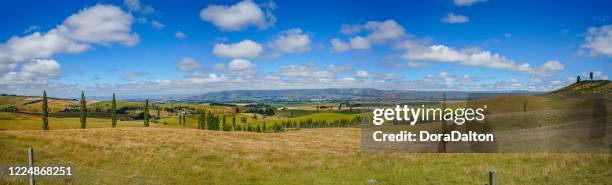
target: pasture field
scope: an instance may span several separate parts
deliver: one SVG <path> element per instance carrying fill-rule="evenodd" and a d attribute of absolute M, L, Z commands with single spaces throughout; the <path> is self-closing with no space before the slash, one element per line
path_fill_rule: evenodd
<path fill-rule="evenodd" d="M 25 164 L 27 147 L 34 146 L 38 165 L 51 164 L 63 164 L 75 166 L 74 178 L 39 178 L 39 184 L 59 183 L 70 184 L 341 184 L 366 184 L 368 180 L 374 179 L 381 184 L 481 184 L 486 181 L 488 169 L 496 168 L 499 184 L 604 184 L 612 181 L 608 153 L 580 154 L 569 153 L 549 154 L 469 154 L 364 153 L 360 151 L 359 128 L 337 128 L 303 129 L 296 131 L 277 133 L 229 132 L 176 128 L 107 128 L 52 130 L 48 131 L 34 130 L 0 131 L 0 164 Z M 23 178 L 2 178 L 2 184 L 24 184 L 28 182 Z"/>
<path fill-rule="evenodd" d="M 75 176 L 68 178 L 38 178 L 39 184 L 274 184 L 364 184 L 375 181 L 379 184 L 481 184 L 486 182 L 489 169 L 496 169 L 499 184 L 606 184 L 612 181 L 612 156 L 608 153 L 442 153 L 365 152 L 361 150 L 360 129 L 355 127 L 333 128 L 302 128 L 273 133 L 263 133 L 236 131 L 230 132 L 192 129 L 197 127 L 197 117 L 193 115 L 187 116 L 187 126 L 178 125 L 178 116 L 164 117 L 155 121 L 146 129 L 141 120 L 120 121 L 117 128 L 111 128 L 110 118 L 88 118 L 88 129 L 79 129 L 79 117 L 51 117 L 49 131 L 42 131 L 40 117 L 36 114 L 31 114 L 0 112 L 0 165 L 26 165 L 27 147 L 35 147 L 37 165 L 69 165 L 75 167 Z M 527 129 L 578 121 L 590 123 L 593 102 L 574 99 L 559 100 L 552 97 L 522 95 L 490 98 L 470 103 L 476 106 L 486 104 L 491 107 L 490 119 L 497 130 L 514 129 Z M 372 112 L 321 111 L 305 110 L 279 110 L 275 116 L 266 116 L 250 113 L 237 113 L 237 120 L 246 119 L 248 124 L 273 123 L 277 121 L 324 120 L 352 119 L 358 116 L 371 118 Z M 0 184 L 27 184 L 27 178 L 1 176 Z M 220 107 L 227 110 L 226 119 L 230 123 L 233 116 L 231 107 Z M 447 105 L 452 108 L 465 106 L 466 102 L 454 102 Z M 527 102 L 528 111 L 524 113 L 524 102 Z M 611 107 L 607 99 L 604 107 Z M 532 120 L 527 123 L 520 120 Z"/>

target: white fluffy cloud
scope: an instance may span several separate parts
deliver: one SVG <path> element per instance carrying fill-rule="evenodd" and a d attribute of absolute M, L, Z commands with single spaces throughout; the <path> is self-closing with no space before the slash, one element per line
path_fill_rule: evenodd
<path fill-rule="evenodd" d="M 544 76 L 550 76 L 556 74 L 561 71 L 565 69 L 563 64 L 556 60 L 550 60 L 545 63 L 538 68 L 538 74 Z"/>
<path fill-rule="evenodd" d="M 350 46 L 345 42 L 344 42 L 337 38 L 335 38 L 331 40 L 332 47 L 332 51 L 337 52 L 342 52 L 348 50 Z"/>
<path fill-rule="evenodd" d="M 56 77 L 60 74 L 60 65 L 54 60 L 38 59 L 34 59 L 27 62 L 22 65 L 20 71 L 16 72 L 10 72 L 0 77 L 0 85 L 27 85 L 42 84 L 47 83 L 47 79 L 51 78 Z"/>
<path fill-rule="evenodd" d="M 176 66 L 178 70 L 186 72 L 191 71 L 192 71 L 196 70 L 199 66 L 198 62 L 195 59 L 186 57 L 187 58 L 182 58 L 181 60 L 177 62 L 177 66 Z"/>
<path fill-rule="evenodd" d="M 348 45 L 340 40 L 338 39 L 334 39 L 331 41 L 332 47 L 335 52 L 339 52 L 348 50 L 350 45 L 350 48 L 363 50 L 371 48 L 371 43 L 380 44 L 386 43 L 392 41 L 399 41 L 407 35 L 404 28 L 400 25 L 394 20 L 389 19 L 384 21 L 369 21 L 362 25 L 356 24 L 351 25 L 347 24 L 342 24 L 340 32 L 344 34 L 353 34 L 361 32 L 363 29 L 368 34 L 364 36 L 355 36 L 349 39 Z"/>
<path fill-rule="evenodd" d="M 262 45 L 251 40 L 246 39 L 237 43 L 229 44 L 223 44 L 221 43 L 215 44 L 212 53 L 219 57 L 234 58 L 253 58 L 258 56 L 264 50 Z"/>
<path fill-rule="evenodd" d="M 256 65 L 252 63 L 248 60 L 242 59 L 235 59 L 231 61 L 228 68 L 231 71 L 240 71 L 252 69 L 256 67 Z"/>
<path fill-rule="evenodd" d="M 281 52 L 288 53 L 301 53 L 310 50 L 311 39 L 309 34 L 305 33 L 299 28 L 296 28 L 288 30 L 282 32 L 278 35 L 270 42 L 268 43 L 268 47 Z"/>
<path fill-rule="evenodd" d="M 394 20 L 387 20 L 382 22 L 376 21 L 370 21 L 363 25 L 364 29 L 371 32 L 367 37 L 369 39 L 374 42 L 378 43 L 382 43 L 388 41 L 400 39 L 406 36 L 405 29 Z"/>
<path fill-rule="evenodd" d="M 139 35 L 131 31 L 131 27 L 133 19 L 131 15 L 112 5 L 105 5 L 99 4 L 94 6 L 85 8 L 70 16 L 61 24 L 45 33 L 37 32 L 24 36 L 13 36 L 5 43 L 0 45 L 0 74 L 5 73 L 14 69 L 18 63 L 27 62 L 33 59 L 48 58 L 60 53 L 79 53 L 87 50 L 95 44 L 102 45 L 108 45 L 117 43 L 129 46 L 136 44 L 139 40 Z"/>
<path fill-rule="evenodd" d="M 65 36 L 74 40 L 82 42 L 107 45 L 105 44 L 118 43 L 130 46 L 136 44 L 139 40 L 139 36 L 130 29 L 133 22 L 133 18 L 130 14 L 123 11 L 118 7 L 111 5 L 103 5 L 99 4 L 95 6 L 86 8 L 72 15 L 65 20 L 64 23 L 56 28 Z"/>
<path fill-rule="evenodd" d="M 459 23 L 465 23 L 469 21 L 469 19 L 468 17 L 463 15 L 455 14 L 451 12 L 452 13 L 448 13 L 445 17 L 441 19 L 441 22 L 446 23 L 450 23 L 454 24 Z"/>
<path fill-rule="evenodd" d="M 586 36 L 585 41 L 581 46 L 583 48 L 589 50 L 589 54 L 594 55 L 592 56 L 599 55 L 605 55 L 612 58 L 612 25 L 605 25 L 600 27 L 591 27 L 589 28 Z"/>
<path fill-rule="evenodd" d="M 480 66 L 498 69 L 521 72 L 532 72 L 532 70 L 528 63 L 521 63 L 508 59 L 505 57 L 498 54 L 493 54 L 488 51 L 480 51 L 466 50 L 460 51 L 444 45 L 433 45 L 429 47 L 417 49 L 407 50 L 402 56 L 403 59 L 410 61 L 424 61 L 447 62 L 458 62 L 464 65 L 471 66 Z"/>
<path fill-rule="evenodd" d="M 350 44 L 351 48 L 356 49 L 365 50 L 370 48 L 371 47 L 370 42 L 370 40 L 366 38 L 360 36 L 356 36 L 350 39 Z"/>
<path fill-rule="evenodd" d="M 276 19 L 269 9 L 265 11 L 255 3 L 249 0 L 245 0 L 231 6 L 223 5 L 210 5 L 200 11 L 200 15 L 201 19 L 213 23 L 215 26 L 224 31 L 239 31 L 251 25 L 256 26 L 261 29 L 265 28 L 270 25 L 274 24 Z"/>
<path fill-rule="evenodd" d="M 482 2 L 488 1 L 486 0 L 453 0 L 453 3 L 457 6 L 470 6 L 477 3 Z"/>

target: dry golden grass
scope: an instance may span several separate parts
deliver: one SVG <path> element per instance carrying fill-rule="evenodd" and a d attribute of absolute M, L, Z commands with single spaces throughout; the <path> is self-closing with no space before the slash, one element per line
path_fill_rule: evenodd
<path fill-rule="evenodd" d="M 612 172 L 608 154 L 455 154 L 374 153 L 360 153 L 360 130 L 355 128 L 304 129 L 296 131 L 280 133 L 225 132 L 179 128 L 99 128 L 88 129 L 0 131 L 0 165 L 13 164 L 25 164 L 27 146 L 34 146 L 38 164 L 68 164 L 74 166 L 76 176 L 68 179 L 54 178 L 41 178 L 40 183 L 87 184 L 366 184 L 368 179 L 375 179 L 381 184 L 482 184 L 486 179 L 488 169 L 496 168 L 500 184 L 604 184 L 612 182 Z M 7 184 L 26 184 L 26 178 L 3 178 L 0 183 Z"/>

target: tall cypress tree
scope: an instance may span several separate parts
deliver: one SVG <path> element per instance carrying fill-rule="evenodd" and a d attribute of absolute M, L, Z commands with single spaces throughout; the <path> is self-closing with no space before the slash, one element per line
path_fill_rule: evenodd
<path fill-rule="evenodd" d="M 116 128 L 117 124 L 117 117 L 116 106 L 116 102 L 115 93 L 113 93 L 111 109 L 112 123 L 112 128 Z"/>
<path fill-rule="evenodd" d="M 42 123 L 43 130 L 47 130 L 49 129 L 48 122 L 48 107 L 46 91 L 47 90 L 43 91 L 43 101 L 42 108 L 43 114 L 42 119 L 43 125 Z"/>
<path fill-rule="evenodd" d="M 149 127 L 149 104 L 148 99 L 145 100 L 144 115 L 144 125 L 145 127 Z"/>
<path fill-rule="evenodd" d="M 86 103 L 84 92 L 83 90 L 81 94 L 80 105 L 80 127 L 83 129 L 87 128 L 86 127 L 87 112 Z"/>

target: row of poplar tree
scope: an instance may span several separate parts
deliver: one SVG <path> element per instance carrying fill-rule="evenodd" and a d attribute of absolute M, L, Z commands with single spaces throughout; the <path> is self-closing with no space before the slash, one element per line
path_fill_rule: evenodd
<path fill-rule="evenodd" d="M 42 110 L 42 124 L 43 130 L 49 130 L 49 119 L 48 121 L 49 111 L 48 100 L 46 91 L 43 91 Z M 88 110 L 87 109 L 85 95 L 83 91 L 81 93 L 81 97 L 79 102 L 80 106 L 80 128 L 85 129 L 87 126 L 87 114 Z M 115 92 L 113 94 L 111 106 L 111 115 L 112 119 L 111 124 L 112 128 L 117 128 L 117 105 L 115 96 Z M 144 115 L 144 126 L 149 128 L 150 118 L 149 111 L 148 98 L 145 102 Z"/>
<path fill-rule="evenodd" d="M 342 119 L 329 122 L 325 120 L 314 120 L 310 119 L 302 120 L 292 120 L 276 121 L 269 128 L 264 120 L 261 125 L 259 124 L 254 125 L 250 124 L 238 124 L 236 121 L 236 114 L 233 115 L 231 124 L 228 123 L 227 118 L 224 113 L 220 115 L 210 111 L 200 110 L 198 113 L 198 129 L 212 130 L 229 131 L 271 132 L 281 132 L 285 130 L 285 128 L 298 128 L 302 127 L 309 128 L 336 127 L 345 127 L 353 125 L 361 120 L 359 116 L 357 116 L 351 120 Z M 42 110 L 42 124 L 43 130 L 47 130 L 50 128 L 48 119 L 49 113 L 48 100 L 46 91 L 43 91 Z M 80 101 L 80 128 L 85 129 L 87 124 L 87 109 L 85 95 L 82 90 Z M 114 92 L 113 94 L 111 105 L 112 128 L 117 128 L 117 104 Z M 146 98 L 143 114 L 144 112 L 144 126 L 149 127 L 150 120 L 149 109 L 149 102 Z M 185 114 L 179 114 L 179 125 L 185 126 L 187 121 Z"/>

